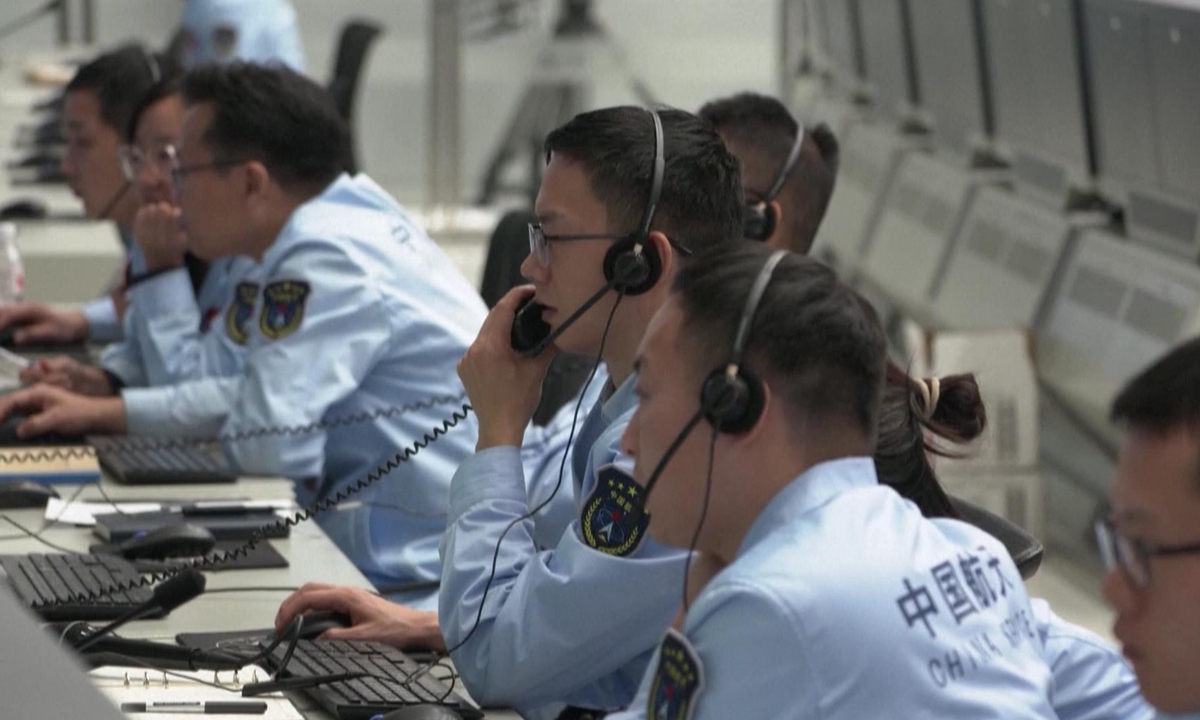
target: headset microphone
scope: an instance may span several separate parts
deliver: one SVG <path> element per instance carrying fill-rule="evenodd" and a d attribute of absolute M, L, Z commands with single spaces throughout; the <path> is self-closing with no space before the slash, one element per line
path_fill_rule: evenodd
<path fill-rule="evenodd" d="M 97 220 L 105 220 L 110 219 L 110 215 L 117 205 L 132 186 L 132 181 L 126 180 L 121 187 L 104 207 L 97 217 Z"/>

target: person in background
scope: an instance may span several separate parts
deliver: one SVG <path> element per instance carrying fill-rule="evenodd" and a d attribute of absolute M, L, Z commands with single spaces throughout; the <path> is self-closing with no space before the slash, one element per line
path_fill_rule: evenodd
<path fill-rule="evenodd" d="M 278 63 L 300 72 L 305 72 L 305 61 L 295 9 L 289 0 L 186 0 L 177 34 L 171 44 L 171 50 L 184 66 L 189 69 L 201 64 L 230 62 L 236 60 L 265 64 Z"/>
<path fill-rule="evenodd" d="M 750 92 L 744 92 L 725 98 L 711 101 L 700 108 L 699 115 L 710 122 L 741 164 L 746 204 L 746 237 L 777 249 L 786 249 L 799 254 L 808 254 L 835 190 L 839 159 L 839 145 L 832 131 L 824 123 L 808 129 L 801 126 L 778 99 Z"/>
<path fill-rule="evenodd" d="M 1108 571 L 1103 582 L 1104 595 L 1117 614 L 1113 631 L 1133 667 L 1146 699 L 1164 714 L 1200 719 L 1200 479 L 1200 338 L 1181 344 L 1130 381 L 1114 400 L 1110 417 L 1126 428 L 1110 493 L 1110 515 L 1097 523 L 1097 537 Z"/>
<path fill-rule="evenodd" d="M 73 193 L 81 199 L 87 218 L 114 221 L 127 252 L 127 274 L 141 272 L 141 255 L 131 240 L 135 215 L 140 207 L 138 197 L 122 174 L 119 150 L 135 109 L 152 85 L 179 72 L 173 60 L 131 44 L 104 54 L 81 67 L 64 91 L 63 123 L 67 147 L 60 166 Z M 124 283 L 122 279 L 109 294 L 78 308 L 57 307 L 33 301 L 0 307 L 0 331 L 13 327 L 15 344 L 61 344 L 88 341 L 103 343 L 119 340 L 124 336 L 122 320 L 125 304 Z"/>

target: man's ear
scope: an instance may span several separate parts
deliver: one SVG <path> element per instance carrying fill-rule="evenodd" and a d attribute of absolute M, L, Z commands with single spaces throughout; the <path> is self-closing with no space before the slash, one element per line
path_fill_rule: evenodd
<path fill-rule="evenodd" d="M 679 251 L 670 242 L 665 234 L 660 231 L 654 230 L 649 233 L 647 240 L 657 254 L 661 262 L 661 277 L 669 277 L 678 264 Z"/>
<path fill-rule="evenodd" d="M 769 212 L 773 213 L 774 221 L 774 226 L 770 236 L 765 239 L 764 244 L 773 250 L 790 250 L 791 248 L 785 231 L 786 221 L 782 207 L 778 200 L 772 199 L 769 204 Z"/>
<path fill-rule="evenodd" d="M 266 193 L 271 183 L 271 176 L 269 171 L 261 161 L 250 161 L 243 166 L 245 177 L 245 191 L 248 197 L 260 197 Z"/>

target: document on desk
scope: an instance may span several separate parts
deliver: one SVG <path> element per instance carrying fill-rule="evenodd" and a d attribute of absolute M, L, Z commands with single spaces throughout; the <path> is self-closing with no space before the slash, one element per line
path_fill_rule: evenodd
<path fill-rule="evenodd" d="M 92 682 L 118 707 L 123 703 L 138 703 L 194 701 L 221 702 L 242 701 L 241 683 L 251 679 L 256 671 L 259 679 L 266 680 L 270 676 L 263 669 L 251 666 L 239 671 L 236 683 L 233 672 L 223 671 L 215 675 L 227 690 L 211 687 L 195 680 L 214 682 L 214 672 L 184 672 L 164 677 L 164 673 L 140 668 L 125 668 L 107 667 L 90 671 Z M 303 720 L 303 716 L 287 698 L 280 695 L 269 695 L 250 699 L 266 701 L 267 713 L 241 716 L 268 720 Z M 141 712 L 127 716 L 134 720 L 178 720 L 214 718 L 203 713 L 168 713 Z"/>

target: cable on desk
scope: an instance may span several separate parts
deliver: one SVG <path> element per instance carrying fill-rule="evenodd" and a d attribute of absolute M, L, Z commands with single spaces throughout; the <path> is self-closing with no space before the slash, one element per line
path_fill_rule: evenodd
<path fill-rule="evenodd" d="M 81 594 L 71 593 L 69 597 L 46 604 L 33 605 L 34 611 L 67 603 L 85 603 L 113 593 L 124 592 L 140 587 L 147 587 L 172 577 L 187 569 L 203 570 L 245 557 L 270 535 L 277 535 L 319 514 L 327 511 L 372 485 L 401 466 L 469 417 L 472 407 L 466 403 L 420 438 L 398 452 L 365 476 L 285 518 L 280 518 L 255 530 L 247 541 L 233 550 L 222 551 L 185 562 L 166 571 L 144 575 L 137 579 L 118 583 Z"/>
<path fill-rule="evenodd" d="M 203 680 L 198 677 L 175 671 L 162 669 L 139 659 L 117 653 L 105 652 L 109 656 L 131 663 L 131 666 L 135 666 L 162 673 L 168 676 L 180 678 L 189 681 L 215 688 L 232 693 L 241 694 L 241 688 L 229 687 L 221 684 Z"/>
<path fill-rule="evenodd" d="M 85 554 L 78 551 L 69 549 L 49 541 L 39 536 L 44 530 L 37 532 L 30 530 L 14 520 L 6 514 L 0 514 L 0 519 L 4 520 L 25 534 L 25 536 L 59 552 L 75 555 L 80 554 Z M 11 536 L 15 538 L 22 536 Z"/>

